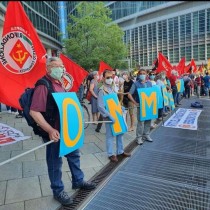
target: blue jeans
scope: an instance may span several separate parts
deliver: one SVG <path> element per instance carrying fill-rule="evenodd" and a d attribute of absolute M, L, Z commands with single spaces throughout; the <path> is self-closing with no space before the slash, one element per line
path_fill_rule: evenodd
<path fill-rule="evenodd" d="M 58 196 L 64 189 L 64 185 L 61 179 L 62 177 L 62 170 L 61 172 L 62 164 L 62 159 L 63 158 L 59 157 L 59 152 L 60 142 L 55 142 L 57 143 L 52 143 L 48 145 L 47 144 L 46 153 L 46 157 L 48 169 L 48 173 L 51 184 L 51 188 L 53 192 L 53 194 Z M 80 168 L 80 157 L 79 150 L 76 150 L 64 156 L 68 159 L 67 160 L 72 176 L 72 185 L 74 185 L 83 182 L 84 174 Z"/>
<path fill-rule="evenodd" d="M 113 147 L 114 137 L 112 133 L 111 126 L 111 124 L 109 123 L 105 123 L 106 129 L 106 145 L 107 153 L 109 157 L 113 155 L 114 155 L 113 152 Z M 123 153 L 124 152 L 123 147 L 123 134 L 121 134 L 116 136 L 116 154 L 118 155 Z"/>

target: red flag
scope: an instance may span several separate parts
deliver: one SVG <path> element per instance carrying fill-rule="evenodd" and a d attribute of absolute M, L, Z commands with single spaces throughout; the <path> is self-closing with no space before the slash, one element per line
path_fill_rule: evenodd
<path fill-rule="evenodd" d="M 161 72 L 162 71 L 166 71 L 167 78 L 168 77 L 170 77 L 171 73 L 171 71 L 173 68 L 169 61 L 162 55 L 163 54 L 159 52 L 158 55 L 158 66 L 156 72 L 157 73 Z"/>
<path fill-rule="evenodd" d="M 74 62 L 64 55 L 62 54 L 60 54 L 60 58 L 63 62 L 64 65 L 66 69 L 66 71 L 63 77 L 63 84 L 66 90 L 72 92 L 77 92 L 79 88 L 79 87 L 85 78 L 88 74 L 88 72 L 84 70 L 84 69 Z"/>
<path fill-rule="evenodd" d="M 183 57 L 180 61 L 178 65 L 176 67 L 177 72 L 178 70 L 179 75 L 182 75 L 184 73 L 185 65 L 185 57 Z"/>
<path fill-rule="evenodd" d="M 101 75 L 104 71 L 104 70 L 108 69 L 109 70 L 113 70 L 113 68 L 109 66 L 109 65 L 102 61 L 100 61 L 100 64 L 98 74 Z"/>
<path fill-rule="evenodd" d="M 0 102 L 13 107 L 20 109 L 19 100 L 20 95 L 22 94 L 27 87 L 33 87 L 36 81 L 43 76 L 46 72 L 46 67 L 45 69 L 46 61 L 45 56 L 46 52 L 37 34 L 35 29 L 26 14 L 20 2 L 16 1 L 9 1 L 5 17 L 5 22 L 4 22 L 2 38 L 0 46 Z"/>
<path fill-rule="evenodd" d="M 185 65 L 184 73 L 188 73 L 191 66 L 191 63 L 189 63 L 186 67 Z"/>
<path fill-rule="evenodd" d="M 191 59 L 191 65 L 192 73 L 195 73 L 197 71 L 197 67 L 195 63 L 194 59 Z"/>

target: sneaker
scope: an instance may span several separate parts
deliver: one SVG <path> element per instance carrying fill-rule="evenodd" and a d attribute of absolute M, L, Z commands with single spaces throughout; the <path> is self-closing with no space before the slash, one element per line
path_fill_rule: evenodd
<path fill-rule="evenodd" d="M 72 185 L 72 189 L 79 189 L 90 190 L 95 189 L 96 185 L 95 183 L 83 181 L 84 182 L 80 182 L 82 183 Z"/>
<path fill-rule="evenodd" d="M 136 138 L 136 142 L 138 145 L 142 145 L 143 144 L 142 137 L 138 137 L 140 138 Z"/>
<path fill-rule="evenodd" d="M 100 130 L 96 129 L 94 130 L 98 133 L 100 133 Z"/>
<path fill-rule="evenodd" d="M 11 110 L 8 110 L 8 113 L 11 113 Z"/>
<path fill-rule="evenodd" d="M 145 136 L 144 137 L 144 138 L 146 141 L 153 142 L 152 138 L 148 135 L 147 135 Z"/>
<path fill-rule="evenodd" d="M 122 154 L 116 155 L 120 157 L 120 156 L 126 158 L 126 157 L 130 157 L 132 155 L 129 153 L 123 152 Z"/>
<path fill-rule="evenodd" d="M 61 203 L 63 206 L 68 206 L 72 204 L 73 202 L 72 198 L 70 198 L 68 194 L 64 191 L 63 191 L 57 196 L 54 195 L 54 199 Z"/>

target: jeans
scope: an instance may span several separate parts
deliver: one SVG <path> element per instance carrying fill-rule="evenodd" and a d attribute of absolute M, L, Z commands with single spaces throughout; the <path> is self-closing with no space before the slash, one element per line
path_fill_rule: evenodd
<path fill-rule="evenodd" d="M 176 101 L 177 93 L 177 87 L 175 86 L 171 86 L 172 90 L 173 100 L 174 98 L 174 104 L 177 104 L 177 99 Z"/>
<path fill-rule="evenodd" d="M 61 172 L 62 164 L 62 159 L 63 158 L 59 157 L 59 152 L 60 142 L 55 142 L 57 143 L 52 143 L 48 145 L 47 144 L 46 153 L 46 157 L 48 169 L 48 173 L 51 184 L 51 188 L 53 192 L 54 195 L 58 196 L 64 189 L 64 185 L 61 179 L 62 177 L 62 170 Z M 64 156 L 68 159 L 67 160 L 72 176 L 72 185 L 74 185 L 83 182 L 84 174 L 80 168 L 80 157 L 79 150 L 76 150 Z M 46 141 L 46 139 L 44 140 L 42 141 Z"/>
<path fill-rule="evenodd" d="M 201 92 L 201 86 L 197 86 L 197 96 L 199 99 Z"/>
<path fill-rule="evenodd" d="M 114 137 L 112 133 L 111 126 L 111 124 L 109 123 L 105 123 L 106 129 L 106 145 L 107 153 L 109 157 L 113 155 L 113 147 Z M 123 145 L 123 134 L 120 134 L 116 136 L 116 154 L 118 155 L 123 153 L 124 152 Z"/>
<path fill-rule="evenodd" d="M 209 87 L 204 86 L 206 87 L 204 87 L 205 92 L 205 96 L 208 96 L 209 98 L 209 89 L 210 91 Z"/>
<path fill-rule="evenodd" d="M 140 110 L 141 109 L 137 108 L 137 121 L 138 119 L 137 123 L 136 134 L 136 138 L 140 138 L 144 136 L 148 136 L 150 134 L 150 130 L 151 120 L 140 121 L 139 117 L 140 115 Z"/>
<path fill-rule="evenodd" d="M 96 129 L 96 130 L 100 131 L 101 127 L 102 127 L 102 123 L 98 123 Z M 103 121 L 103 117 L 101 113 L 99 116 L 98 122 L 99 121 Z"/>

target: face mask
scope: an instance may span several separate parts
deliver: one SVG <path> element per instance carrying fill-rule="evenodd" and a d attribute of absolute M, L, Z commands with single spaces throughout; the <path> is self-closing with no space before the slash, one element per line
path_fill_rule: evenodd
<path fill-rule="evenodd" d="M 111 85 L 113 81 L 113 79 L 111 78 L 109 79 L 107 79 L 105 80 L 106 84 Z"/>
<path fill-rule="evenodd" d="M 146 75 L 139 75 L 139 79 L 142 81 L 144 81 L 146 79 Z"/>
<path fill-rule="evenodd" d="M 51 71 L 50 76 L 55 79 L 57 80 L 61 80 L 62 77 L 64 72 L 64 69 L 60 67 L 54 67 L 50 69 L 52 70 Z"/>
<path fill-rule="evenodd" d="M 155 76 L 156 75 L 150 75 L 150 79 L 153 80 L 154 80 Z"/>
<path fill-rule="evenodd" d="M 164 75 L 162 75 L 162 79 L 165 79 L 166 76 Z"/>
<path fill-rule="evenodd" d="M 96 80 L 99 80 L 99 76 L 98 77 L 97 75 Z"/>

